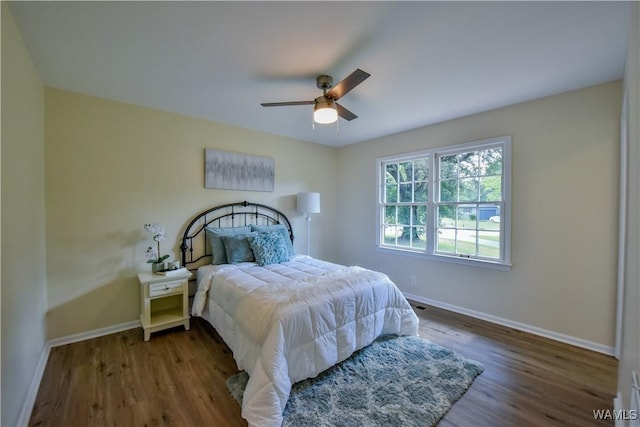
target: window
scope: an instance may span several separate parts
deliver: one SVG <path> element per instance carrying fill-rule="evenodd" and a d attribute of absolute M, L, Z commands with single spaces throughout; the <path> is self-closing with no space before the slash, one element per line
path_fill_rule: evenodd
<path fill-rule="evenodd" d="M 510 161 L 511 138 L 506 136 L 498 138 L 382 158 L 378 160 L 380 191 L 378 241 L 380 248 L 403 251 L 450 261 L 509 267 L 510 259 Z"/>

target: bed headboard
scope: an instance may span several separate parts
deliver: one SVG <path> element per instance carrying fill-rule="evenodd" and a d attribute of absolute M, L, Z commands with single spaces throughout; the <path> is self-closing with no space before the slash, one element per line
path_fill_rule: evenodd
<path fill-rule="evenodd" d="M 199 262 L 211 256 L 211 249 L 204 232 L 205 227 L 210 226 L 217 228 L 251 225 L 266 225 L 283 224 L 287 229 L 292 243 L 294 238 L 290 221 L 283 213 L 276 209 L 265 205 L 245 201 L 221 205 L 208 209 L 196 215 L 187 226 L 183 235 L 180 247 L 182 266 L 192 269 L 203 264 Z"/>

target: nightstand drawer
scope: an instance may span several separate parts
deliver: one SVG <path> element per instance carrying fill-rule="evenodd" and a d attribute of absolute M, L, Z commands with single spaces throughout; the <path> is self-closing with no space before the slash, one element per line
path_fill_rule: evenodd
<path fill-rule="evenodd" d="M 184 280 L 175 280 L 177 281 L 172 281 L 157 283 L 153 283 L 149 285 L 149 296 L 152 297 L 170 294 L 176 292 L 181 292 Z"/>

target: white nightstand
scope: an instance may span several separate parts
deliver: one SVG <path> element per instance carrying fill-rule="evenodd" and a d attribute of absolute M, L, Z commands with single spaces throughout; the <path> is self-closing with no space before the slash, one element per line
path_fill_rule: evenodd
<path fill-rule="evenodd" d="M 183 325 L 186 331 L 190 329 L 190 320 L 188 312 L 188 283 L 192 273 L 187 270 L 177 275 L 164 276 L 146 272 L 137 274 L 141 287 L 141 311 L 140 318 L 144 332 L 144 341 L 149 341 L 151 333 L 177 326 Z"/>

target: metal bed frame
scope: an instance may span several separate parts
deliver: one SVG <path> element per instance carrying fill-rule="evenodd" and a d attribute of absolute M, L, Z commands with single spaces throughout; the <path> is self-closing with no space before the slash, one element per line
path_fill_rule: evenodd
<path fill-rule="evenodd" d="M 252 225 L 269 225 L 282 224 L 287 228 L 292 244 L 294 239 L 291 223 L 285 214 L 274 208 L 261 204 L 244 201 L 216 206 L 199 213 L 188 224 L 183 235 L 180 247 L 182 266 L 192 270 L 204 264 L 200 261 L 212 256 L 210 245 L 204 232 L 206 227 L 212 227 L 219 228 Z"/>

